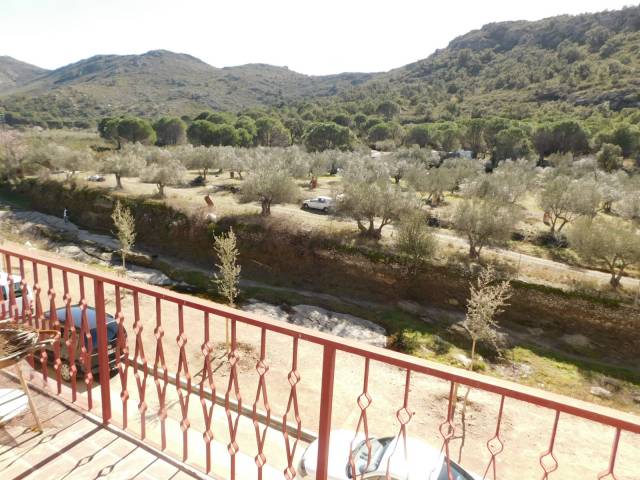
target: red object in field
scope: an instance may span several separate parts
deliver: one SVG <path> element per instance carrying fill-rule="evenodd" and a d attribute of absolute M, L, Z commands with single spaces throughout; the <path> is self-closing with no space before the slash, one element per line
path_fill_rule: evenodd
<path fill-rule="evenodd" d="M 214 205 L 213 201 L 209 195 L 206 195 L 204 198 L 205 201 L 209 207 L 213 207 Z"/>

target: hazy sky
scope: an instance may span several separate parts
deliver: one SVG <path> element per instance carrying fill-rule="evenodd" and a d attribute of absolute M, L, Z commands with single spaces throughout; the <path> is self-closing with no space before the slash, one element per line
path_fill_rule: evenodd
<path fill-rule="evenodd" d="M 619 8 L 634 2 L 614 0 L 468 0 L 190 0 L 0 0 L 0 53 L 46 68 L 56 68 L 96 54 L 130 54 L 162 49 L 191 54 L 217 67 L 259 62 L 285 66 L 306 74 L 325 74 L 346 71 L 384 71 L 427 57 L 436 49 L 444 47 L 455 37 L 490 22 L 523 19 L 535 20 L 559 14 L 573 14 Z"/>

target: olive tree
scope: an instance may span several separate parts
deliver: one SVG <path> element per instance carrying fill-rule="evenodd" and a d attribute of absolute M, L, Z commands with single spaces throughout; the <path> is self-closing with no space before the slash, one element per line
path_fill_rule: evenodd
<path fill-rule="evenodd" d="M 122 261 L 122 269 L 125 270 L 126 266 L 126 256 L 130 253 L 136 238 L 135 223 L 135 219 L 129 208 L 123 206 L 118 199 L 111 217 L 116 229 L 116 233 L 120 246 L 120 250 Z"/>
<path fill-rule="evenodd" d="M 103 173 L 114 174 L 116 181 L 116 185 L 118 189 L 123 189 L 122 180 L 123 177 L 133 177 L 139 175 L 146 165 L 145 154 L 145 149 L 139 144 L 130 144 L 122 147 L 121 150 L 112 153 L 103 158 L 101 165 L 101 170 Z"/>
<path fill-rule="evenodd" d="M 210 147 L 200 146 L 194 147 L 190 145 L 186 145 L 174 150 L 174 153 L 187 168 L 197 170 L 200 176 L 206 181 L 209 171 L 222 168 L 223 164 L 222 159 L 223 155 L 222 150 L 223 147 Z"/>
<path fill-rule="evenodd" d="M 427 219 L 425 213 L 418 211 L 413 211 L 402 216 L 399 221 L 396 229 L 395 244 L 397 250 L 403 258 L 403 262 L 405 265 L 409 274 L 413 274 L 417 273 L 427 260 L 431 258 L 435 253 L 437 246 L 437 241 L 435 235 L 432 230 L 427 224 Z"/>
<path fill-rule="evenodd" d="M 507 160 L 500 163 L 496 169 L 490 174 L 480 174 L 473 178 L 462 186 L 463 194 L 468 197 L 474 197 L 488 199 L 492 199 L 500 203 L 515 204 L 528 192 L 533 184 L 536 175 L 534 167 L 534 163 L 527 160 L 519 160 L 515 161 Z"/>
<path fill-rule="evenodd" d="M 598 166 L 607 172 L 611 172 L 620 169 L 623 163 L 623 151 L 621 147 L 617 145 L 606 143 L 604 143 L 597 155 Z"/>
<path fill-rule="evenodd" d="M 266 157 L 262 157 L 254 160 L 246 179 L 242 185 L 241 194 L 241 200 L 245 202 L 257 201 L 261 203 L 261 216 L 269 216 L 271 213 L 271 206 L 274 204 L 291 202 L 296 200 L 299 194 L 299 190 L 285 164 L 282 160 L 273 159 Z"/>
<path fill-rule="evenodd" d="M 613 288 L 618 288 L 625 271 L 629 266 L 640 264 L 640 236 L 634 227 L 620 219 L 610 219 L 602 217 L 598 217 L 594 219 L 582 218 L 575 222 L 569 232 L 569 241 L 571 246 L 581 258 L 588 262 L 593 262 L 605 269 L 611 275 L 610 284 Z"/>
<path fill-rule="evenodd" d="M 147 167 L 141 172 L 141 180 L 148 183 L 155 183 L 158 189 L 158 195 L 165 198 L 165 187 L 168 185 L 178 185 L 183 183 L 186 175 L 186 169 L 180 161 L 168 151 L 163 149 L 153 149 L 149 154 L 147 158 Z"/>
<path fill-rule="evenodd" d="M 518 219 L 517 210 L 510 206 L 491 201 L 476 199 L 466 199 L 459 203 L 454 212 L 452 220 L 452 226 L 455 230 L 466 238 L 469 244 L 469 258 L 478 259 L 483 248 L 489 245 L 496 245 L 507 241 Z"/>
<path fill-rule="evenodd" d="M 455 178 L 451 169 L 439 168 L 435 168 L 427 169 L 421 166 L 414 166 L 409 168 L 405 176 L 407 183 L 418 192 L 426 196 L 426 201 L 433 206 L 438 206 L 444 199 L 444 192 L 455 188 Z"/>
<path fill-rule="evenodd" d="M 226 300 L 228 305 L 235 308 L 235 302 L 240 292 L 239 287 L 241 267 L 237 261 L 239 254 L 235 234 L 231 228 L 227 234 L 222 234 L 214 236 L 214 250 L 218 259 L 217 268 L 213 281 L 217 288 L 219 294 Z M 229 320 L 226 318 L 225 331 L 227 349 L 229 349 Z"/>
<path fill-rule="evenodd" d="M 29 158 L 27 145 L 23 136 L 16 131 L 10 130 L 0 129 L 0 179 L 6 179 L 11 180 L 23 177 L 28 165 Z"/>
<path fill-rule="evenodd" d="M 481 269 L 475 281 L 470 284 L 470 293 L 467 305 L 467 311 L 463 326 L 468 333 L 471 340 L 471 346 L 470 357 L 472 370 L 475 358 L 477 344 L 482 342 L 487 343 L 495 349 L 499 351 L 496 316 L 503 311 L 512 292 L 509 281 L 498 281 L 495 270 L 490 266 Z"/>
<path fill-rule="evenodd" d="M 550 231 L 553 235 L 560 233 L 564 226 L 582 216 L 594 216 L 601 201 L 600 194 L 594 181 L 586 179 L 573 179 L 564 175 L 558 175 L 545 182 L 540 193 L 539 203 L 549 221 Z"/>
<path fill-rule="evenodd" d="M 88 150 L 76 150 L 60 145 L 50 145 L 47 152 L 50 168 L 54 171 L 63 171 L 65 174 L 65 179 L 68 181 L 72 179 L 78 171 L 89 170 L 93 165 L 93 154 Z"/>
<path fill-rule="evenodd" d="M 345 171 L 343 177 L 343 191 L 337 203 L 337 213 L 356 220 L 360 233 L 366 237 L 376 239 L 381 238 L 383 228 L 399 218 L 403 214 L 416 207 L 414 194 L 403 192 L 399 185 L 391 184 L 388 166 L 381 160 L 370 158 L 360 158 L 351 162 Z"/>

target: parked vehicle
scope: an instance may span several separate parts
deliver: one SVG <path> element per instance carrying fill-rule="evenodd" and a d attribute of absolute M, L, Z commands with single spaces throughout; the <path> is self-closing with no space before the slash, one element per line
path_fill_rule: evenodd
<path fill-rule="evenodd" d="M 89 176 L 85 179 L 88 181 L 93 182 L 103 182 L 105 181 L 105 177 L 103 175 L 95 174 L 93 175 Z"/>
<path fill-rule="evenodd" d="M 7 273 L 0 271 L 0 296 L 1 300 L 0 311 L 0 319 L 7 319 L 10 314 L 10 288 L 9 284 L 10 282 Z M 23 293 L 22 280 L 20 276 L 12 276 L 13 285 L 12 286 L 15 299 L 15 303 L 19 314 L 22 312 L 24 304 Z M 31 305 L 33 300 L 32 289 L 27 285 L 27 302 Z"/>
<path fill-rule="evenodd" d="M 80 305 L 70 306 L 72 320 L 76 330 L 76 344 L 74 360 L 79 377 L 86 373 L 82 352 L 83 341 L 87 351 L 91 350 L 91 371 L 93 375 L 97 375 L 99 370 L 98 355 L 98 339 L 96 317 L 96 310 L 92 307 L 86 307 L 86 318 L 91 338 L 91 346 L 86 338 L 80 335 L 83 319 L 83 310 Z M 117 344 L 119 336 L 119 328 L 117 320 L 111 315 L 107 314 L 106 318 L 107 342 L 109 365 L 109 372 L 116 371 Z M 60 371 L 62 379 L 67 382 L 71 380 L 70 351 L 62 340 L 60 346 L 60 358 L 62 362 Z M 67 319 L 67 307 L 62 307 L 55 310 L 61 333 L 63 335 Z M 49 361 L 54 361 L 54 344 L 47 347 Z M 45 318 L 51 318 L 51 312 L 45 312 Z M 126 331 L 123 330 L 125 336 L 124 340 L 126 343 Z M 125 360 L 123 355 L 121 361 Z"/>
<path fill-rule="evenodd" d="M 328 480 L 351 480 L 353 473 L 349 464 L 349 449 L 353 444 L 353 455 L 357 478 L 365 480 L 382 480 L 388 478 L 392 480 L 449 480 L 446 457 L 439 448 L 435 448 L 418 439 L 407 437 L 406 442 L 400 437 L 369 438 L 371 453 L 369 458 L 369 450 L 363 434 L 356 435 L 354 431 L 338 430 L 331 432 L 329 449 Z M 300 460 L 298 472 L 302 478 L 308 477 L 315 478 L 318 449 L 318 440 L 310 444 Z M 450 459 L 452 480 L 481 480 L 481 476 L 468 472 Z M 387 468 L 389 473 L 387 478 Z"/>
<path fill-rule="evenodd" d="M 324 196 L 319 196 L 315 198 L 308 199 L 303 202 L 302 209 L 309 209 L 318 210 L 327 213 L 334 208 L 335 204 L 334 200 L 330 197 Z"/>

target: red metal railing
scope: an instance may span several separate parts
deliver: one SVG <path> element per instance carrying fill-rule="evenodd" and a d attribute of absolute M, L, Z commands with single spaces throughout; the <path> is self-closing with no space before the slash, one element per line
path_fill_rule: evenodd
<path fill-rule="evenodd" d="M 452 463 L 464 457 L 462 464 L 483 478 L 551 478 L 556 471 L 557 478 L 640 478 L 640 420 L 635 416 L 527 387 L 271 320 L 177 293 L 65 263 L 16 248 L 0 247 L 5 270 L 20 288 L 6 288 L 8 299 L 2 303 L 2 315 L 36 327 L 58 329 L 61 335 L 51 351 L 43 349 L 28 360 L 41 374 L 32 378 L 66 399 L 101 416 L 104 423 L 115 425 L 209 473 L 228 478 L 300 478 L 299 461 L 305 445 L 317 439 L 316 478 L 327 478 L 330 462 L 342 462 L 353 478 L 365 477 L 356 470 L 354 451 L 357 439 L 363 438 L 368 453 L 366 465 L 372 461 L 372 437 L 393 437 L 393 449 L 410 437 L 418 437 L 444 454 L 444 472 L 453 480 Z M 354 434 L 342 458 L 329 458 L 331 431 L 348 428 Z M 461 419 L 458 392 L 465 387 L 473 390 L 465 419 Z M 225 344 L 225 323 L 230 326 L 230 343 Z M 389 477 L 391 464 L 378 466 Z M 64 308 L 66 322 L 55 313 Z M 78 314 L 79 322 L 67 321 Z"/>

